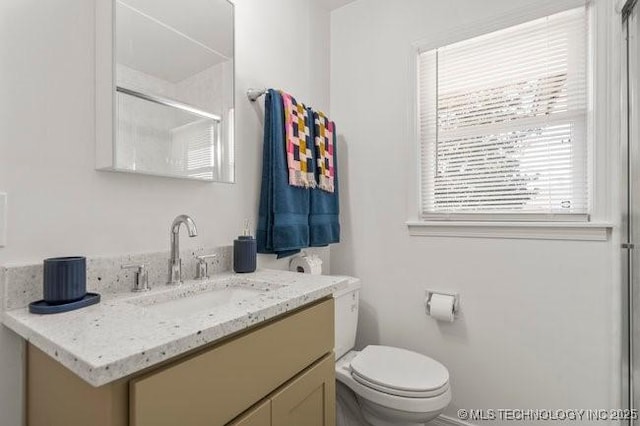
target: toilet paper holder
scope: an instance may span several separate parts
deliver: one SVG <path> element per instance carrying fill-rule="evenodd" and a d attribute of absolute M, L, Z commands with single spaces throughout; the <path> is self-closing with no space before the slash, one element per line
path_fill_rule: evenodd
<path fill-rule="evenodd" d="M 460 304 L 460 295 L 457 293 L 445 292 L 441 291 L 429 290 L 425 290 L 425 303 L 426 311 L 427 315 L 431 315 L 431 311 L 430 307 L 432 295 L 436 294 L 450 296 L 454 297 L 453 312 L 455 316 L 458 313 Z"/>

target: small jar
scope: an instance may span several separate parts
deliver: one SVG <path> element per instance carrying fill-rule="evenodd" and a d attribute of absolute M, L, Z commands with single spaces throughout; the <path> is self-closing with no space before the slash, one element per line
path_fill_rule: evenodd
<path fill-rule="evenodd" d="M 73 257 L 62 257 L 45 259 L 43 263 L 43 294 L 45 302 L 50 305 L 59 305 L 74 302 L 84 298 L 86 294 L 86 258 L 81 256 L 75 256 Z"/>

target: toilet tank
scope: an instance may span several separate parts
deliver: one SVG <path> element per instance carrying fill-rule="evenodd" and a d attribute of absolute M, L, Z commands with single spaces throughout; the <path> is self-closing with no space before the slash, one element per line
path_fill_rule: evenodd
<path fill-rule="evenodd" d="M 347 288 L 334 293 L 335 305 L 335 344 L 334 348 L 336 359 L 338 359 L 355 347 L 355 342 L 358 319 L 359 299 L 359 292 L 361 284 L 359 279 L 351 277 L 345 277 L 348 281 L 348 286 Z"/>

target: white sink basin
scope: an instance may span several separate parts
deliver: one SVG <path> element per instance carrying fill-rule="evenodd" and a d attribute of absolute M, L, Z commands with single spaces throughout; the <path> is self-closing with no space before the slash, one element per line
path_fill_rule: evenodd
<path fill-rule="evenodd" d="M 168 316 L 184 316 L 215 311 L 215 309 L 228 304 L 235 304 L 269 292 L 282 286 L 266 282 L 236 281 L 222 281 L 219 282 L 191 283 L 156 294 L 141 296 L 130 302 L 157 313 Z"/>

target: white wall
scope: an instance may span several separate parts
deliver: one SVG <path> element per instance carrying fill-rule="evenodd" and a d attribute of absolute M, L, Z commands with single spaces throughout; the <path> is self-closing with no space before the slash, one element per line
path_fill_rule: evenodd
<path fill-rule="evenodd" d="M 398 189 L 407 186 L 415 162 L 410 156 L 412 140 L 409 95 L 415 84 L 410 78 L 411 43 L 440 36 L 444 33 L 524 8 L 530 11 L 553 2 L 529 0 L 402 0 L 359 0 L 331 13 L 331 109 L 341 137 L 341 170 L 343 243 L 332 250 L 332 271 L 359 276 L 363 281 L 359 338 L 359 345 L 378 343 L 401 346 L 433 356 L 449 368 L 454 399 L 446 414 L 455 418 L 457 408 L 606 408 L 620 405 L 620 290 L 614 279 L 616 265 L 614 240 L 595 242 L 433 237 L 410 237 L 405 222 L 416 214 L 407 211 L 408 199 L 418 195 Z M 463 316 L 452 324 L 438 323 L 424 314 L 424 290 L 430 288 L 460 292 Z M 604 187 L 604 194 L 615 194 L 616 186 Z M 615 146 L 614 137 L 599 142 Z"/>
<path fill-rule="evenodd" d="M 236 58 L 237 184 L 213 184 L 94 171 L 94 2 L 85 0 L 2 0 L 0 4 L 0 172 L 0 190 L 9 193 L 8 246 L 0 249 L 0 265 L 40 261 L 45 257 L 68 254 L 103 255 L 146 252 L 168 249 L 168 228 L 172 218 L 181 213 L 190 214 L 197 223 L 200 235 L 194 240 L 183 238 L 184 247 L 228 245 L 241 230 L 243 218 L 248 217 L 255 224 L 261 167 L 263 111 L 262 103 L 251 105 L 244 94 L 248 87 L 276 87 L 288 90 L 318 108 L 329 110 L 329 12 L 316 0 L 236 0 Z M 21 424 L 22 377 L 20 363 L 21 344 L 9 331 L 0 328 L 0 425 L 17 426 Z M 271 257 L 260 257 L 260 267 L 286 267 L 286 261 L 275 262 Z M 328 264 L 328 249 L 320 252 Z"/>

